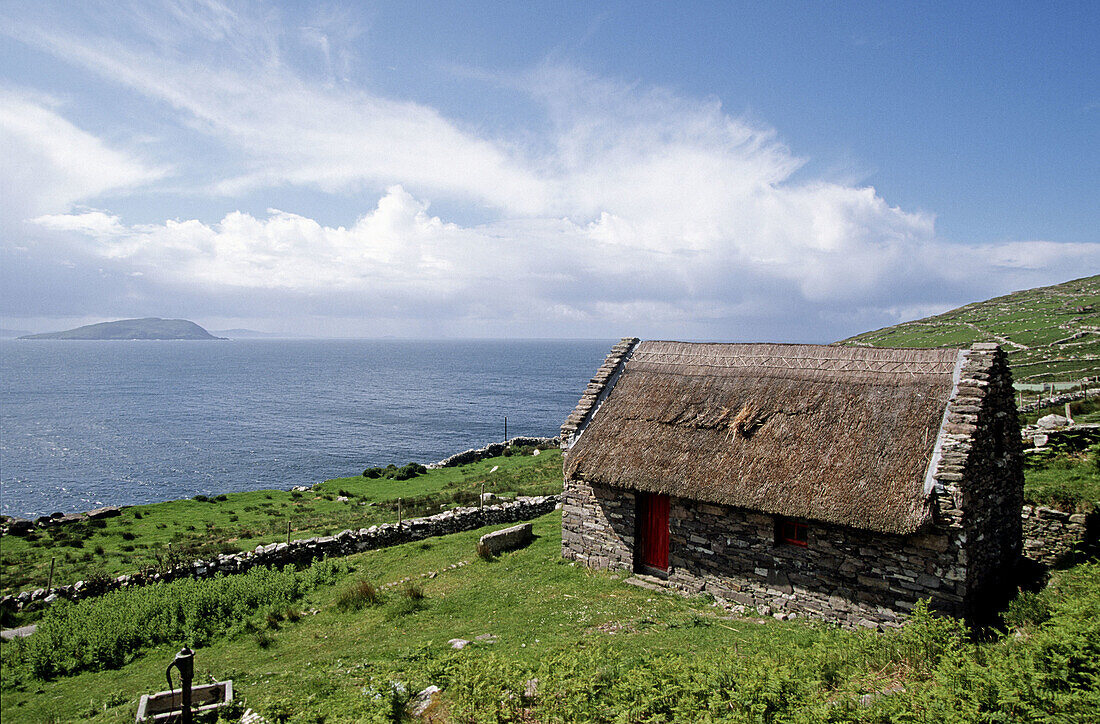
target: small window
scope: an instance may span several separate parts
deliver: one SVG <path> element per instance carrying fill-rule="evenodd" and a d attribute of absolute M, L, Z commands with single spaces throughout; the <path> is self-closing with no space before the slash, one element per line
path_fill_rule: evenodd
<path fill-rule="evenodd" d="M 781 518 L 776 519 L 776 544 L 786 544 L 806 547 L 808 540 L 807 524 Z"/>

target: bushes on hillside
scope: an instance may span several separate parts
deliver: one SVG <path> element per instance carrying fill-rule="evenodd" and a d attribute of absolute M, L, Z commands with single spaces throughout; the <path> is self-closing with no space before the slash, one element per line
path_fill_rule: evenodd
<path fill-rule="evenodd" d="M 363 471 L 363 477 L 373 479 L 381 478 L 401 481 L 410 479 L 427 472 L 427 468 L 421 464 L 410 462 L 403 466 L 398 467 L 393 464 L 384 467 L 376 467 L 368 468 Z"/>
<path fill-rule="evenodd" d="M 287 567 L 280 571 L 260 566 L 242 574 L 204 579 L 189 579 L 115 591 L 76 603 L 58 601 L 46 611 L 34 635 L 3 646 L 3 665 L 6 676 L 11 672 L 46 679 L 81 671 L 118 668 L 143 647 L 171 641 L 200 646 L 258 611 L 278 607 L 284 609 L 308 591 L 322 584 L 333 582 L 346 568 L 346 563 L 333 559 L 319 562 L 299 572 Z"/>
<path fill-rule="evenodd" d="M 904 628 L 884 634 L 832 631 L 805 648 L 742 651 L 718 649 L 671 655 L 623 654 L 623 649 L 606 644 L 555 653 L 539 663 L 522 663 L 498 651 L 465 652 L 438 663 L 434 680 L 444 681 L 454 722 L 588 721 L 593 722 L 855 722 L 1092 722 L 1100 708 L 1100 564 L 1085 564 L 1065 573 L 1050 589 L 1021 597 L 1005 616 L 1015 628 L 991 641 L 974 641 L 961 621 L 933 616 L 922 604 Z"/>

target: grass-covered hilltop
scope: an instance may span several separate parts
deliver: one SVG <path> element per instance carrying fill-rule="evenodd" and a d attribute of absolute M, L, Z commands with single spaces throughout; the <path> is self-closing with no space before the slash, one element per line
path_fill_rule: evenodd
<path fill-rule="evenodd" d="M 1100 274 L 1051 286 L 1015 292 L 1001 297 L 969 304 L 941 314 L 865 333 L 843 340 L 839 344 L 906 348 L 947 347 L 967 346 L 975 342 L 987 341 L 1000 343 L 1007 352 L 1015 380 L 1020 383 L 1065 382 L 1100 376 Z"/>
<path fill-rule="evenodd" d="M 225 340 L 215 336 L 197 324 L 188 320 L 178 319 L 141 318 L 139 319 L 127 319 L 88 325 L 64 331 L 25 335 L 18 338 L 28 340 Z"/>

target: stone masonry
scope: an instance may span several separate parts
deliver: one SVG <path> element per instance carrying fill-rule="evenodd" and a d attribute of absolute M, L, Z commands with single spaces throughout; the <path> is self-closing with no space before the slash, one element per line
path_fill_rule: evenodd
<path fill-rule="evenodd" d="M 597 410 L 620 371 L 623 364 L 639 341 L 639 338 L 624 338 L 615 345 L 595 375 L 590 381 L 574 411 L 570 414 L 561 428 L 561 446 L 567 449 L 578 432 Z"/>
<path fill-rule="evenodd" d="M 1051 507 L 1024 505 L 1021 513 L 1024 542 L 1024 556 L 1048 569 L 1061 567 L 1076 562 L 1078 558 L 1094 551 L 1100 538 L 1100 512 L 1094 510 L 1088 513 L 1059 510 Z"/>
<path fill-rule="evenodd" d="M 955 386 L 946 410 L 929 481 L 932 522 L 912 536 L 891 535 L 807 520 L 807 547 L 781 543 L 776 534 L 777 517 L 765 513 L 676 497 L 671 497 L 668 585 L 689 593 L 709 593 L 718 598 L 767 611 L 793 612 L 834 621 L 850 627 L 898 624 L 920 599 L 928 599 L 933 610 L 982 622 L 1014 593 L 1014 568 L 1023 550 L 1021 515 L 1023 488 L 1021 454 L 1011 376 L 1004 353 L 994 344 L 977 344 L 962 354 Z M 633 491 L 566 479 L 563 495 L 563 556 L 593 567 L 635 570 L 636 497 Z"/>

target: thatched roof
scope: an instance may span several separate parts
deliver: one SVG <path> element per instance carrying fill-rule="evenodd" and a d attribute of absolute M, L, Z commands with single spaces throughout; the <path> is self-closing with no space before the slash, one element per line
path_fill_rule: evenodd
<path fill-rule="evenodd" d="M 778 344 L 702 344 L 645 341 L 634 346 L 610 392 L 579 432 L 564 461 L 566 478 L 725 504 L 769 513 L 822 521 L 883 532 L 907 534 L 926 524 L 929 514 L 925 481 L 960 359 L 960 349 L 915 350 Z"/>

